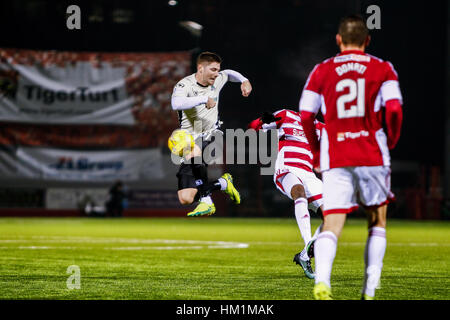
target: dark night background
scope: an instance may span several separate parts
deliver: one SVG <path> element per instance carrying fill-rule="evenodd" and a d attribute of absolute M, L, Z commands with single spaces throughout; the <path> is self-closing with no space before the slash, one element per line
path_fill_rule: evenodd
<path fill-rule="evenodd" d="M 225 123 L 225 128 L 243 128 L 264 110 L 275 110 L 285 107 L 296 109 L 305 80 L 316 63 L 336 54 L 335 36 L 340 17 L 355 12 L 367 18 L 366 7 L 376 3 L 381 9 L 381 30 L 371 30 L 372 42 L 367 51 L 371 54 L 392 62 L 399 75 L 404 102 L 404 123 L 399 143 L 391 155 L 397 167 L 393 166 L 393 189 L 421 185 L 428 193 L 432 168 L 438 168 L 440 177 L 444 177 L 445 169 L 447 179 L 442 178 L 439 186 L 444 187 L 449 175 L 446 167 L 446 136 L 450 135 L 449 127 L 445 127 L 448 115 L 448 82 L 449 1 L 430 1 L 425 4 L 407 1 L 334 1 L 330 0 L 248 1 L 203 0 L 189 1 L 179 0 L 175 6 L 168 5 L 168 1 L 97 0 L 87 1 L 27 1 L 17 0 L 0 3 L 1 47 L 53 50 L 135 52 L 192 50 L 194 56 L 200 49 L 218 52 L 224 60 L 222 68 L 235 69 L 249 78 L 254 88 L 250 98 L 243 99 L 237 84 L 227 85 L 221 93 L 221 118 Z M 80 5 L 82 17 L 82 30 L 70 30 L 66 28 L 66 7 L 71 4 Z M 202 37 L 198 40 L 177 24 L 184 20 L 192 20 L 204 26 Z M 259 177 L 254 178 L 273 190 L 271 178 Z M 405 171 L 400 167 L 405 163 L 413 164 L 417 170 Z M 239 175 L 238 171 L 245 169 L 231 168 Z M 398 169 L 397 179 L 394 173 Z"/>

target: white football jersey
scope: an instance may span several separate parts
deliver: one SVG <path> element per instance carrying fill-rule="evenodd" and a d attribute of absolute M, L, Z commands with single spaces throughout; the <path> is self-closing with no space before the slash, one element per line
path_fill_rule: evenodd
<path fill-rule="evenodd" d="M 211 131 L 217 127 L 218 119 L 219 95 L 220 91 L 228 80 L 228 75 L 221 70 L 213 85 L 204 87 L 196 82 L 195 73 L 182 79 L 175 85 L 172 97 L 186 97 L 207 96 L 213 98 L 216 102 L 215 108 L 207 109 L 205 102 L 199 105 L 185 110 L 179 110 L 180 124 L 181 129 L 184 129 L 190 132 L 196 138 L 202 133 L 209 131 Z M 194 121 L 201 121 L 201 129 L 200 127 L 194 132 Z"/>

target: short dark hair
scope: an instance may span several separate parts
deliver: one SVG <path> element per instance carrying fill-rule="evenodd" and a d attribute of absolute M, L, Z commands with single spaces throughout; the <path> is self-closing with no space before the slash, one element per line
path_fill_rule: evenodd
<path fill-rule="evenodd" d="M 338 33 L 342 38 L 342 42 L 346 45 L 351 44 L 360 46 L 363 45 L 366 40 L 369 33 L 368 29 L 364 20 L 360 15 L 350 15 L 341 19 L 339 26 Z"/>
<path fill-rule="evenodd" d="M 220 64 L 222 61 L 221 57 L 215 53 L 206 51 L 199 54 L 199 55 L 197 58 L 197 65 L 198 65 L 204 62 L 213 63 L 211 62 L 216 62 Z"/>

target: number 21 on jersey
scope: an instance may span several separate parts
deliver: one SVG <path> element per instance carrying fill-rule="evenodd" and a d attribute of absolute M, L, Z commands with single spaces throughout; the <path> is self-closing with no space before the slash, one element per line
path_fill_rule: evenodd
<path fill-rule="evenodd" d="M 344 79 L 340 81 L 336 84 L 336 92 L 342 92 L 345 88 L 349 88 L 349 92 L 339 97 L 336 102 L 337 106 L 337 117 L 340 119 L 347 118 L 360 117 L 364 117 L 365 111 L 365 78 L 361 78 L 356 81 L 352 79 Z M 352 105 L 347 110 L 344 104 L 355 100 L 356 98 L 357 105 Z"/>

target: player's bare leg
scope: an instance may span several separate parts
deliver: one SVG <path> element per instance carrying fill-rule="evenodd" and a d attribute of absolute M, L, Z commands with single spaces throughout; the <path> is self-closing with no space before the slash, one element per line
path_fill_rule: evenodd
<path fill-rule="evenodd" d="M 362 300 L 373 300 L 375 295 L 375 289 L 378 287 L 381 273 L 386 246 L 386 224 L 387 204 L 379 207 L 367 209 L 368 225 L 368 236 L 366 244 L 364 257 L 365 265 L 364 282 L 362 292 Z"/>
<path fill-rule="evenodd" d="M 196 188 L 187 188 L 178 191 L 178 197 L 180 204 L 185 205 L 189 205 L 193 203 L 196 195 L 198 191 Z"/>
<path fill-rule="evenodd" d="M 315 264 L 316 274 L 314 292 L 314 298 L 321 300 L 326 300 L 331 299 L 331 289 L 330 280 L 333 262 L 336 254 L 338 237 L 339 237 L 342 231 L 347 215 L 343 213 L 337 213 L 333 214 L 324 215 L 324 224 L 321 232 L 315 242 L 314 248 L 315 256 Z"/>
<path fill-rule="evenodd" d="M 386 220 L 387 214 L 387 205 L 385 205 L 372 209 L 367 209 L 368 225 L 369 230 L 370 228 L 375 227 L 386 228 L 386 224 L 387 218 Z"/>
<path fill-rule="evenodd" d="M 324 224 L 322 230 L 322 232 L 332 232 L 338 239 L 340 236 L 346 220 L 347 214 L 342 213 L 342 214 L 337 213 L 335 214 L 329 214 L 324 217 Z"/>

